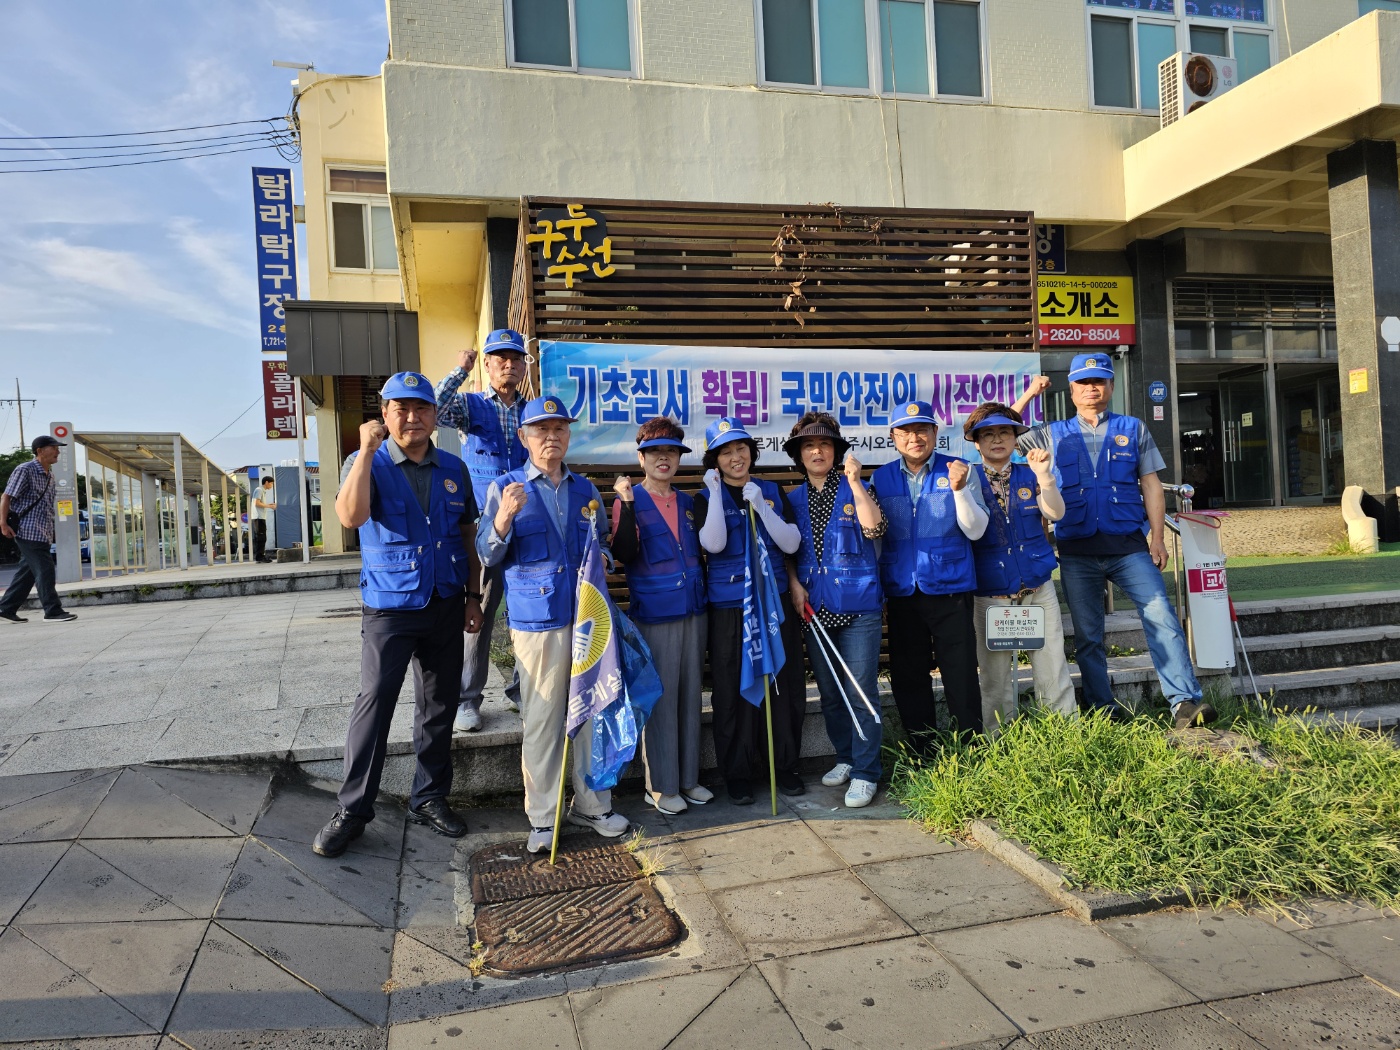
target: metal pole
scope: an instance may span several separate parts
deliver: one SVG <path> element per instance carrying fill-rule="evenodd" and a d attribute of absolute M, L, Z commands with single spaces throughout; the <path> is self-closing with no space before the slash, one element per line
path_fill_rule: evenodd
<path fill-rule="evenodd" d="M 89 564 L 93 580 L 97 579 L 97 570 L 98 566 L 96 554 L 96 518 L 94 498 L 95 490 L 93 474 L 93 462 L 90 454 L 85 454 L 85 463 L 86 485 L 88 507 L 89 535 L 88 539 L 89 547 Z"/>
<path fill-rule="evenodd" d="M 173 440 L 175 482 L 174 507 L 176 543 L 178 554 L 178 567 L 182 570 L 187 570 L 189 566 L 189 558 L 186 546 L 187 538 L 183 459 L 182 452 L 183 439 L 177 434 Z"/>
<path fill-rule="evenodd" d="M 311 560 L 310 511 L 307 481 L 305 449 L 306 421 L 304 402 L 304 393 L 299 376 L 296 381 L 296 393 L 295 400 L 298 430 L 298 498 L 301 511 L 302 562 L 308 564 Z M 391 316 L 390 324 L 392 332 L 393 321 Z"/>
<path fill-rule="evenodd" d="M 21 448 L 25 447 L 24 427 L 20 381 L 16 377 L 16 404 L 18 415 L 19 439 Z"/>
<path fill-rule="evenodd" d="M 228 481 L 227 475 L 221 473 L 221 515 L 223 519 L 225 565 L 232 565 L 232 525 L 229 512 Z"/>
<path fill-rule="evenodd" d="M 127 552 L 127 511 L 123 488 L 123 474 L 119 460 L 115 473 L 115 481 L 114 486 L 116 491 L 119 528 L 119 539 L 120 545 L 119 562 L 125 575 L 129 570 Z"/>
<path fill-rule="evenodd" d="M 201 464 L 201 503 L 200 507 L 203 519 L 204 533 L 204 547 L 207 565 L 212 568 L 215 562 L 215 551 L 212 527 L 212 517 L 209 470 L 208 460 L 204 457 Z"/>
<path fill-rule="evenodd" d="M 556 818 L 554 824 L 549 863 L 553 866 L 556 862 L 557 849 L 563 815 L 566 784 L 569 777 L 569 768 L 568 764 L 570 739 L 566 731 L 563 749 L 563 754 L 556 806 Z"/>

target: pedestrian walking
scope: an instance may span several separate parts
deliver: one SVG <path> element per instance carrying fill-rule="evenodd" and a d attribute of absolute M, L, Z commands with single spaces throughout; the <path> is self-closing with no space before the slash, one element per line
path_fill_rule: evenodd
<path fill-rule="evenodd" d="M 344 756 L 344 780 L 338 795 L 339 810 L 313 841 L 313 851 L 328 858 L 340 855 L 374 817 L 391 723 L 408 666 L 414 670 L 416 768 L 409 803 L 409 819 L 448 837 L 462 837 L 468 828 L 447 802 L 452 782 L 451 735 L 462 662 L 461 633 L 481 630 L 479 595 L 465 592 L 480 577 L 475 549 L 476 507 L 465 466 L 459 458 L 433 446 L 431 439 L 436 427 L 436 409 L 429 380 L 416 372 L 401 372 L 389 377 L 379 395 L 383 421 L 365 422 L 360 429 L 360 449 L 346 460 L 334 508 L 343 527 L 359 530 L 362 559 L 361 686 L 350 717 Z"/>
<path fill-rule="evenodd" d="M 900 456 L 874 471 L 872 485 L 888 524 L 880 559 L 880 578 L 887 600 L 891 681 L 895 701 L 912 747 L 918 752 L 928 752 L 936 729 L 935 704 L 930 672 L 937 663 L 953 730 L 965 732 L 982 730 L 982 701 L 978 683 L 972 608 L 976 579 L 971 543 L 982 536 L 988 521 L 979 486 L 969 485 L 970 469 L 965 461 L 936 452 L 938 425 L 930 403 L 915 401 L 904 406 L 892 420 L 891 437 Z"/>
<path fill-rule="evenodd" d="M 550 847 L 554 836 L 556 796 L 563 772 L 578 572 L 583 558 L 588 528 L 597 528 L 601 544 L 608 538 L 602 517 L 590 514 L 590 502 L 602 502 L 594 484 L 565 465 L 572 419 L 557 398 L 546 396 L 523 405 L 518 439 L 529 453 L 528 465 L 507 472 L 488 485 L 477 541 L 482 564 L 502 567 L 508 622 L 519 671 L 523 719 L 522 760 L 526 813 L 531 825 L 526 849 L 533 854 Z M 591 754 L 591 725 L 585 724 L 574 739 L 572 776 L 575 796 L 567 821 L 607 837 L 617 837 L 629 828 L 629 820 L 612 809 L 609 790 L 593 791 L 585 781 Z"/>
<path fill-rule="evenodd" d="M 253 557 L 255 562 L 270 562 L 274 560 L 266 555 L 267 535 L 267 519 L 269 512 L 276 509 L 277 505 L 274 498 L 274 478 L 270 475 L 263 477 L 250 502 L 250 522 L 252 529 Z"/>
<path fill-rule="evenodd" d="M 1016 649 L 988 650 L 987 613 L 993 607 L 1030 606 L 1041 608 L 1044 628 L 1043 647 L 1029 652 L 1036 702 L 1068 717 L 1077 717 L 1078 709 L 1066 659 L 1059 601 L 1052 577 L 1057 563 L 1045 523 L 1058 521 L 1065 511 L 1047 451 L 1031 448 L 1024 463 L 1012 463 L 1017 437 L 1028 430 L 1019 411 L 1000 403 L 988 402 L 977 407 L 964 423 L 964 437 L 976 444 L 982 461 L 974 469 L 990 519 L 984 534 L 972 544 L 978 584 L 974 610 L 984 730 L 992 737 L 1019 714 Z"/>
<path fill-rule="evenodd" d="M 787 661 L 771 683 L 772 747 L 777 790 L 786 795 L 802 795 L 806 789 L 798 770 L 806 697 L 799 619 L 788 594 L 787 573 L 777 569 L 799 546 L 801 539 L 788 498 L 775 482 L 751 477 L 750 471 L 758 459 L 758 446 L 737 418 L 723 418 L 707 426 L 703 461 L 705 492 L 695 496 L 695 515 L 702 523 L 699 540 L 707 553 L 708 643 L 712 682 L 712 727 L 717 763 L 731 801 L 740 805 L 753 803 L 752 780 L 760 766 L 758 755 L 766 744 L 764 713 L 740 695 L 744 584 L 750 523 L 746 507 L 756 512 L 758 539 L 767 546 L 783 615 L 781 639 Z"/>
<path fill-rule="evenodd" d="M 825 726 L 836 755 L 836 765 L 822 778 L 823 785 L 834 787 L 849 783 L 844 802 L 851 809 L 866 806 L 874 799 L 881 773 L 882 725 L 871 705 L 879 704 L 877 674 L 883 624 L 883 598 L 874 541 L 884 535 L 887 526 L 880 507 L 861 480 L 861 463 L 852 455 L 836 420 L 827 413 L 808 412 L 795 423 L 784 448 L 807 479 L 788 493 L 801 534 L 801 546 L 789 567 L 792 602 L 804 621 L 804 637 L 820 695 Z M 839 475 L 835 469 L 838 460 L 844 465 Z"/>
<path fill-rule="evenodd" d="M 40 435 L 31 442 L 32 459 L 20 464 L 12 472 L 0 501 L 0 534 L 14 541 L 19 551 L 21 564 L 0 602 L 0 619 L 14 623 L 27 623 L 27 618 L 19 615 L 19 610 L 33 589 L 37 588 L 44 614 L 43 621 L 50 623 L 77 620 L 77 615 L 64 609 L 55 587 L 55 564 L 49 550 L 55 539 L 55 480 L 51 472 L 65 443 L 49 435 Z"/>
<path fill-rule="evenodd" d="M 642 730 L 647 800 L 661 813 L 676 814 L 711 801 L 714 795 L 699 783 L 701 686 L 706 644 L 707 604 L 694 499 L 671 486 L 683 454 L 692 451 L 684 443 L 684 430 L 670 418 L 659 417 L 646 421 L 637 432 L 638 461 L 644 477 L 638 485 L 619 475 L 614 484 L 612 553 L 624 566 L 630 598 L 628 613 L 649 646 L 664 690 Z"/>
<path fill-rule="evenodd" d="M 519 438 L 521 399 L 519 390 L 528 370 L 524 336 L 511 329 L 498 329 L 488 335 L 483 348 L 489 388 L 485 393 L 458 393 L 459 389 L 476 362 L 476 350 L 460 350 L 456 367 L 436 385 L 439 425 L 457 427 L 478 507 L 483 507 L 488 486 L 506 472 L 524 466 L 528 455 Z M 466 635 L 463 672 L 454 729 L 459 732 L 472 732 L 481 728 L 480 704 L 489 669 L 491 642 L 504 587 L 501 565 L 486 568 L 480 585 L 485 623 L 480 633 Z M 514 710 L 519 708 L 520 684 L 518 667 L 506 689 L 507 700 Z"/>
<path fill-rule="evenodd" d="M 1087 701 L 1093 708 L 1121 718 L 1128 713 L 1114 698 L 1104 645 L 1104 589 L 1110 580 L 1128 595 L 1139 612 L 1154 666 L 1178 728 L 1207 723 L 1217 717 L 1195 676 L 1185 635 L 1159 572 L 1169 561 L 1164 541 L 1165 495 L 1158 473 L 1166 464 L 1143 421 L 1109 411 L 1115 383 L 1110 357 L 1102 352 L 1076 355 L 1068 375 L 1071 398 L 1077 410 L 1075 417 L 1039 426 L 1019 437 L 1018 446 L 1028 455 L 1032 449 L 1045 449 L 1053 460 L 1065 506 L 1064 516 L 1055 524 L 1061 577 L 1075 632 L 1076 657 Z M 1018 410 L 1050 385 L 1042 375 L 1016 404 Z"/>

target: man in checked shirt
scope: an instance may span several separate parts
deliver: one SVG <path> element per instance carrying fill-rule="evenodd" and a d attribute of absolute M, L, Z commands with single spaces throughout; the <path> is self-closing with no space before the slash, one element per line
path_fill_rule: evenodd
<path fill-rule="evenodd" d="M 22 563 L 0 603 L 0 619 L 15 623 L 27 622 L 18 612 L 33 586 L 37 585 L 45 622 L 64 622 L 77 619 L 76 615 L 65 610 L 55 589 L 55 568 L 49 549 L 54 540 L 55 514 L 55 485 L 52 468 L 65 444 L 49 435 L 40 435 L 30 443 L 35 458 L 15 468 L 0 499 L 0 533 L 14 541 L 19 549 Z M 9 522 L 12 512 L 19 519 L 16 527 Z"/>
<path fill-rule="evenodd" d="M 487 490 L 498 477 L 525 464 L 529 455 L 518 438 L 522 400 L 518 392 L 527 370 L 524 336 L 510 328 L 490 332 L 483 349 L 490 388 L 486 393 L 458 393 L 460 387 L 475 364 L 476 352 L 473 348 L 458 352 L 458 366 L 437 384 L 438 426 L 456 426 L 462 439 L 462 458 L 466 461 L 478 508 L 484 506 Z M 491 635 L 504 591 L 503 569 L 500 565 L 484 569 L 480 590 L 484 623 L 479 633 L 465 635 L 465 654 L 455 732 L 477 731 L 481 726 L 480 703 L 488 669 Z M 520 684 L 517 670 L 505 692 L 513 709 L 519 709 Z"/>

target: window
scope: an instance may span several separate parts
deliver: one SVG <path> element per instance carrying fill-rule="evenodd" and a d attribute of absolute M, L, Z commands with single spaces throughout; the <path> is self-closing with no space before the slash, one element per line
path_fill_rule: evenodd
<path fill-rule="evenodd" d="M 981 0 L 758 0 L 761 79 L 766 84 L 801 85 L 836 91 L 874 91 L 891 94 L 979 99 L 984 97 Z"/>
<path fill-rule="evenodd" d="M 1400 12 L 1400 0 L 1359 0 L 1359 14 L 1363 16 L 1373 11 L 1391 11 Z"/>
<path fill-rule="evenodd" d="M 1101 107 L 1155 111 L 1159 108 L 1158 71 L 1159 64 L 1180 50 L 1235 58 L 1240 83 L 1258 74 L 1272 65 L 1273 40 L 1267 0 L 1239 0 L 1233 3 L 1202 0 L 1085 0 L 1088 12 L 1093 104 Z"/>
<path fill-rule="evenodd" d="M 384 171 L 331 168 L 328 173 L 333 268 L 340 269 L 397 272 L 398 266 L 391 212 L 387 200 L 387 179 Z"/>
<path fill-rule="evenodd" d="M 508 36 L 511 64 L 615 75 L 630 75 L 633 70 L 630 0 L 507 0 Z"/>

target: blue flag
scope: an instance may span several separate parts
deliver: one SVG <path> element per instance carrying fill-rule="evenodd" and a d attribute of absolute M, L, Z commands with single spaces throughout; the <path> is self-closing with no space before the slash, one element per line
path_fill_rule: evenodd
<path fill-rule="evenodd" d="M 619 654 L 618 635 L 607 593 L 606 579 L 600 545 L 596 529 L 588 528 L 587 543 L 578 578 L 576 611 L 573 628 L 571 677 L 566 725 L 569 738 L 575 737 L 584 724 L 624 696 L 624 685 Z"/>
<path fill-rule="evenodd" d="M 785 663 L 785 654 L 780 632 L 784 616 L 766 544 L 758 539 L 752 511 L 750 509 L 742 610 L 742 647 L 740 661 L 740 693 L 751 704 L 761 707 L 765 693 L 764 676 L 778 673 Z"/>

